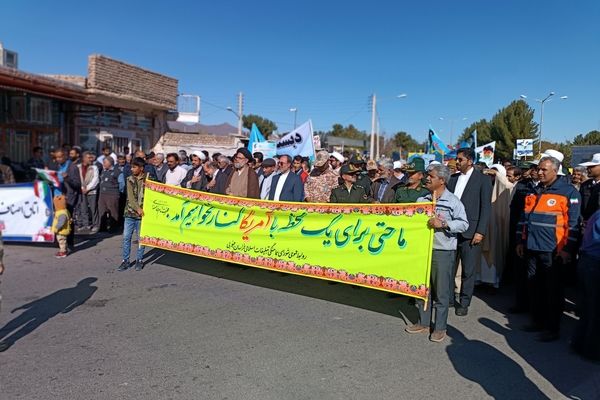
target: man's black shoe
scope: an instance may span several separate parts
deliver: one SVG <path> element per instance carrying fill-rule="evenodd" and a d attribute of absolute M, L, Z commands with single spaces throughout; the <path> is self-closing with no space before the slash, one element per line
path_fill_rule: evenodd
<path fill-rule="evenodd" d="M 120 272 L 125 271 L 130 268 L 130 265 L 129 261 L 123 260 L 119 267 L 116 270 Z"/>
<path fill-rule="evenodd" d="M 467 316 L 468 312 L 468 307 L 458 306 L 455 309 L 455 315 L 460 316 Z"/>
<path fill-rule="evenodd" d="M 135 265 L 135 271 L 140 271 L 144 268 L 144 264 L 142 260 L 138 260 L 134 262 L 133 265 Z"/>
<path fill-rule="evenodd" d="M 521 331 L 528 332 L 541 332 L 543 329 L 543 327 L 537 324 L 531 324 L 521 327 Z"/>
<path fill-rule="evenodd" d="M 550 342 L 558 340 L 560 336 L 558 332 L 544 331 L 539 334 L 536 338 L 537 341 L 542 342 Z"/>
<path fill-rule="evenodd" d="M 7 350 L 10 346 L 10 344 L 6 342 L 0 341 L 0 352 L 3 352 Z"/>

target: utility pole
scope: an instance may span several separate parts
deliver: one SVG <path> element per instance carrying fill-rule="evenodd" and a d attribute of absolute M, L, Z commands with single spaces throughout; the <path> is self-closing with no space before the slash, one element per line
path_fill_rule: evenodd
<path fill-rule="evenodd" d="M 370 145 L 370 149 L 369 158 L 373 158 L 374 156 L 375 150 L 375 146 L 376 124 L 376 95 L 377 94 L 373 93 L 372 98 L 372 117 Z"/>
<path fill-rule="evenodd" d="M 380 129 L 379 118 L 377 119 L 376 128 L 376 141 L 377 139 L 376 146 L 376 157 L 373 159 L 375 160 L 379 159 L 380 153 L 380 138 L 381 140 L 380 133 Z"/>
<path fill-rule="evenodd" d="M 239 91 L 238 98 L 238 135 L 240 136 L 242 135 L 242 131 L 243 103 L 243 93 Z"/>

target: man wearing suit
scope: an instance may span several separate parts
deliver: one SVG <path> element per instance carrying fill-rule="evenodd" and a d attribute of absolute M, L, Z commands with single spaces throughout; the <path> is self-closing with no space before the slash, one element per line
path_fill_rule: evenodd
<path fill-rule="evenodd" d="M 448 188 L 452 192 L 459 198 L 465 207 L 469 226 L 467 231 L 458 235 L 458 256 L 462 266 L 460 300 L 455 305 L 455 314 L 462 317 L 467 315 L 473 293 L 475 281 L 475 272 L 480 267 L 482 253 L 481 244 L 488 226 L 491 209 L 491 198 L 492 186 L 491 179 L 473 168 L 475 155 L 473 150 L 469 148 L 462 148 L 457 151 L 456 163 L 458 172 L 451 177 Z"/>
<path fill-rule="evenodd" d="M 300 176 L 291 171 L 292 159 L 289 155 L 282 155 L 279 159 L 279 174 L 273 177 L 269 196 L 269 200 L 280 201 L 302 202 L 304 199 L 304 184 L 303 184 Z"/>

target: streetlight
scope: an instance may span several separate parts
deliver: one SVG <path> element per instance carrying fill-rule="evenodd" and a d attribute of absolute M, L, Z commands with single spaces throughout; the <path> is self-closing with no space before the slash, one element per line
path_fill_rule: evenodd
<path fill-rule="evenodd" d="M 376 123 L 376 119 L 377 111 L 376 104 L 377 100 L 376 98 L 376 94 L 373 94 L 371 98 L 372 113 L 371 124 L 371 131 L 370 144 L 369 157 L 375 160 L 379 158 L 379 140 L 378 123 Z M 401 94 L 399 94 L 394 98 L 402 99 L 408 96 L 405 92 Z M 375 139 L 377 136 L 377 145 Z"/>
<path fill-rule="evenodd" d="M 459 119 L 458 118 L 454 118 L 450 119 L 450 118 L 439 117 L 439 120 L 444 121 L 446 120 L 450 122 L 450 140 L 449 144 L 452 146 L 454 145 L 453 142 L 453 128 L 454 122 L 462 121 L 466 121 L 468 119 L 467 117 L 463 117 Z"/>
<path fill-rule="evenodd" d="M 550 100 L 551 97 L 555 95 L 555 92 L 551 91 L 544 99 L 535 99 L 535 101 L 541 104 L 540 113 L 539 136 L 538 141 L 539 139 L 538 150 L 541 155 L 542 141 L 543 116 L 544 105 L 546 101 Z M 520 96 L 521 98 L 526 100 L 529 96 L 522 94 Z M 565 100 L 569 97 L 565 95 L 560 97 L 561 100 Z"/>
<path fill-rule="evenodd" d="M 297 123 L 297 114 L 298 108 L 296 107 L 292 108 L 290 108 L 289 111 L 294 113 L 294 129 L 296 129 Z"/>

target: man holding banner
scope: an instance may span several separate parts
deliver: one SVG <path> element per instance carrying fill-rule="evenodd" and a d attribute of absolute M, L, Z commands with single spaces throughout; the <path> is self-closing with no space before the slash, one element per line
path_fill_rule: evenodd
<path fill-rule="evenodd" d="M 445 188 L 451 177 L 448 168 L 443 165 L 434 165 L 429 168 L 426 180 L 426 187 L 431 193 L 419 199 L 419 202 L 434 202 L 436 216 L 429 219 L 428 227 L 435 230 L 433 245 L 431 267 L 431 288 L 426 305 L 423 301 L 417 301 L 417 307 L 419 311 L 419 319 L 417 323 L 404 329 L 410 334 L 429 333 L 432 316 L 432 306 L 436 311 L 430 340 L 434 342 L 442 342 L 446 336 L 446 329 L 451 291 L 450 286 L 454 273 L 454 265 L 456 256 L 457 240 L 457 234 L 465 232 L 469 226 L 464 206 L 458 197 Z"/>
<path fill-rule="evenodd" d="M 234 155 L 234 172 L 229 176 L 226 187 L 225 194 L 238 197 L 251 198 L 260 199 L 260 192 L 257 175 L 249 166 L 249 162 L 253 161 L 253 157 L 251 152 L 245 148 L 239 148 Z"/>

